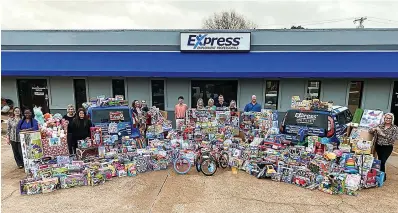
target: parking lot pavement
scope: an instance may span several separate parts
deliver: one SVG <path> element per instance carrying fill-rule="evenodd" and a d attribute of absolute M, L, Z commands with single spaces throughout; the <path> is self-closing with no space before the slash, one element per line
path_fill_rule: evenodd
<path fill-rule="evenodd" d="M 115 178 L 101 186 L 91 187 L 87 186 L 77 188 L 60 190 L 52 193 L 28 196 L 19 195 L 19 180 L 24 177 L 23 171 L 16 168 L 10 146 L 2 144 L 2 213 L 20 213 L 41 212 L 45 213 L 62 212 L 70 213 L 79 212 L 135 212 L 227 212 L 338 212 L 395 212 L 398 208 L 398 167 L 396 167 L 397 158 L 392 157 L 387 171 L 389 179 L 382 188 L 363 189 L 357 197 L 342 195 L 344 196 L 329 195 L 321 192 L 304 189 L 293 185 L 275 182 L 268 180 L 259 180 L 243 172 L 234 175 L 228 170 L 219 170 L 213 177 L 205 177 L 192 169 L 188 175 L 177 175 L 171 170 L 144 173 L 134 177 Z"/>

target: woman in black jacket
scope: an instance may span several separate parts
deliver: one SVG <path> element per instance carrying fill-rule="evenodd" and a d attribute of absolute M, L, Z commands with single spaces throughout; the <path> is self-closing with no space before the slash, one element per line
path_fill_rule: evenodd
<path fill-rule="evenodd" d="M 86 113 L 84 109 L 80 108 L 77 112 L 75 117 L 69 127 L 69 129 L 72 135 L 71 137 L 71 141 L 68 145 L 70 155 L 75 154 L 76 154 L 77 142 L 79 140 L 83 140 L 90 137 L 91 133 L 90 132 L 90 128 L 92 125 L 91 121 L 88 119 Z"/>

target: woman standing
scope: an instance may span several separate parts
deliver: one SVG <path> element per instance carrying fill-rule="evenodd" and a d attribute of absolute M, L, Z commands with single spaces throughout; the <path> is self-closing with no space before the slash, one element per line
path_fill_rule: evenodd
<path fill-rule="evenodd" d="M 79 140 L 83 140 L 89 138 L 91 133 L 90 132 L 90 128 L 92 125 L 91 121 L 87 118 L 85 110 L 83 108 L 79 108 L 75 117 L 72 121 L 72 122 L 69 128 L 72 134 L 71 140 L 68 144 L 69 152 L 72 156 L 72 154 L 76 154 L 77 142 Z"/>
<path fill-rule="evenodd" d="M 21 113 L 20 108 L 16 107 L 11 111 L 11 116 L 8 120 L 7 125 L 7 143 L 12 146 L 13 154 L 14 154 L 14 158 L 19 169 L 20 169 L 24 168 L 24 165 L 22 151 L 19 136 L 17 133 L 18 124 L 21 119 Z"/>
<path fill-rule="evenodd" d="M 237 111 L 236 102 L 235 100 L 232 100 L 230 103 L 229 109 L 231 113 L 231 116 L 235 116 Z"/>
<path fill-rule="evenodd" d="M 75 116 L 75 109 L 73 105 L 71 104 L 67 106 L 67 114 L 63 116 L 63 120 L 64 118 L 67 122 L 68 120 L 67 134 L 67 142 L 69 148 L 70 146 L 71 143 L 72 145 L 72 133 L 70 127 L 73 120 Z M 70 148 L 69 151 L 71 154 L 70 150 Z"/>
<path fill-rule="evenodd" d="M 202 110 L 205 109 L 203 101 L 202 97 L 201 99 L 200 97 L 197 101 L 197 108 L 198 110 Z"/>
<path fill-rule="evenodd" d="M 34 118 L 31 110 L 29 109 L 25 109 L 23 118 L 19 121 L 17 129 L 17 134 L 19 134 L 19 132 L 30 131 L 36 131 L 39 129 L 38 126 L 38 121 L 35 119 Z"/>
<path fill-rule="evenodd" d="M 394 115 L 391 113 L 387 113 L 384 117 L 384 122 L 376 127 L 377 128 L 372 128 L 368 131 L 372 134 L 374 134 L 376 145 L 375 143 L 375 148 L 378 158 L 381 162 L 381 165 L 380 170 L 384 172 L 385 172 L 385 165 L 387 160 L 391 154 L 393 150 L 394 141 L 398 139 L 398 128 L 394 123 Z M 387 175 L 385 173 L 385 181 Z"/>
<path fill-rule="evenodd" d="M 214 101 L 211 97 L 208 101 L 208 104 L 207 108 L 211 110 L 216 110 L 216 106 L 214 105 Z"/>
<path fill-rule="evenodd" d="M 72 123 L 73 120 L 75 116 L 75 110 L 74 106 L 70 104 L 70 105 L 67 106 L 67 114 L 63 116 L 63 119 L 67 120 L 70 123 L 68 124 Z"/>

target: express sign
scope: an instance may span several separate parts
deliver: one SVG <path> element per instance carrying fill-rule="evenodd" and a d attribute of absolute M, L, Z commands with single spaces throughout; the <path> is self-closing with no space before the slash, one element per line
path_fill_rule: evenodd
<path fill-rule="evenodd" d="M 237 51 L 250 51 L 251 39 L 251 33 L 181 33 L 180 36 L 181 39 L 180 44 L 180 50 L 183 51 L 226 51 L 230 52 Z"/>

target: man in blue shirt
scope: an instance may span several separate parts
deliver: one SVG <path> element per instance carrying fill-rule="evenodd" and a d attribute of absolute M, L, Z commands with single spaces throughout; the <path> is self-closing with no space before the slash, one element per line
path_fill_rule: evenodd
<path fill-rule="evenodd" d="M 245 106 L 244 111 L 245 112 L 261 112 L 261 105 L 256 102 L 256 97 L 254 94 L 252 97 L 252 101 Z"/>

